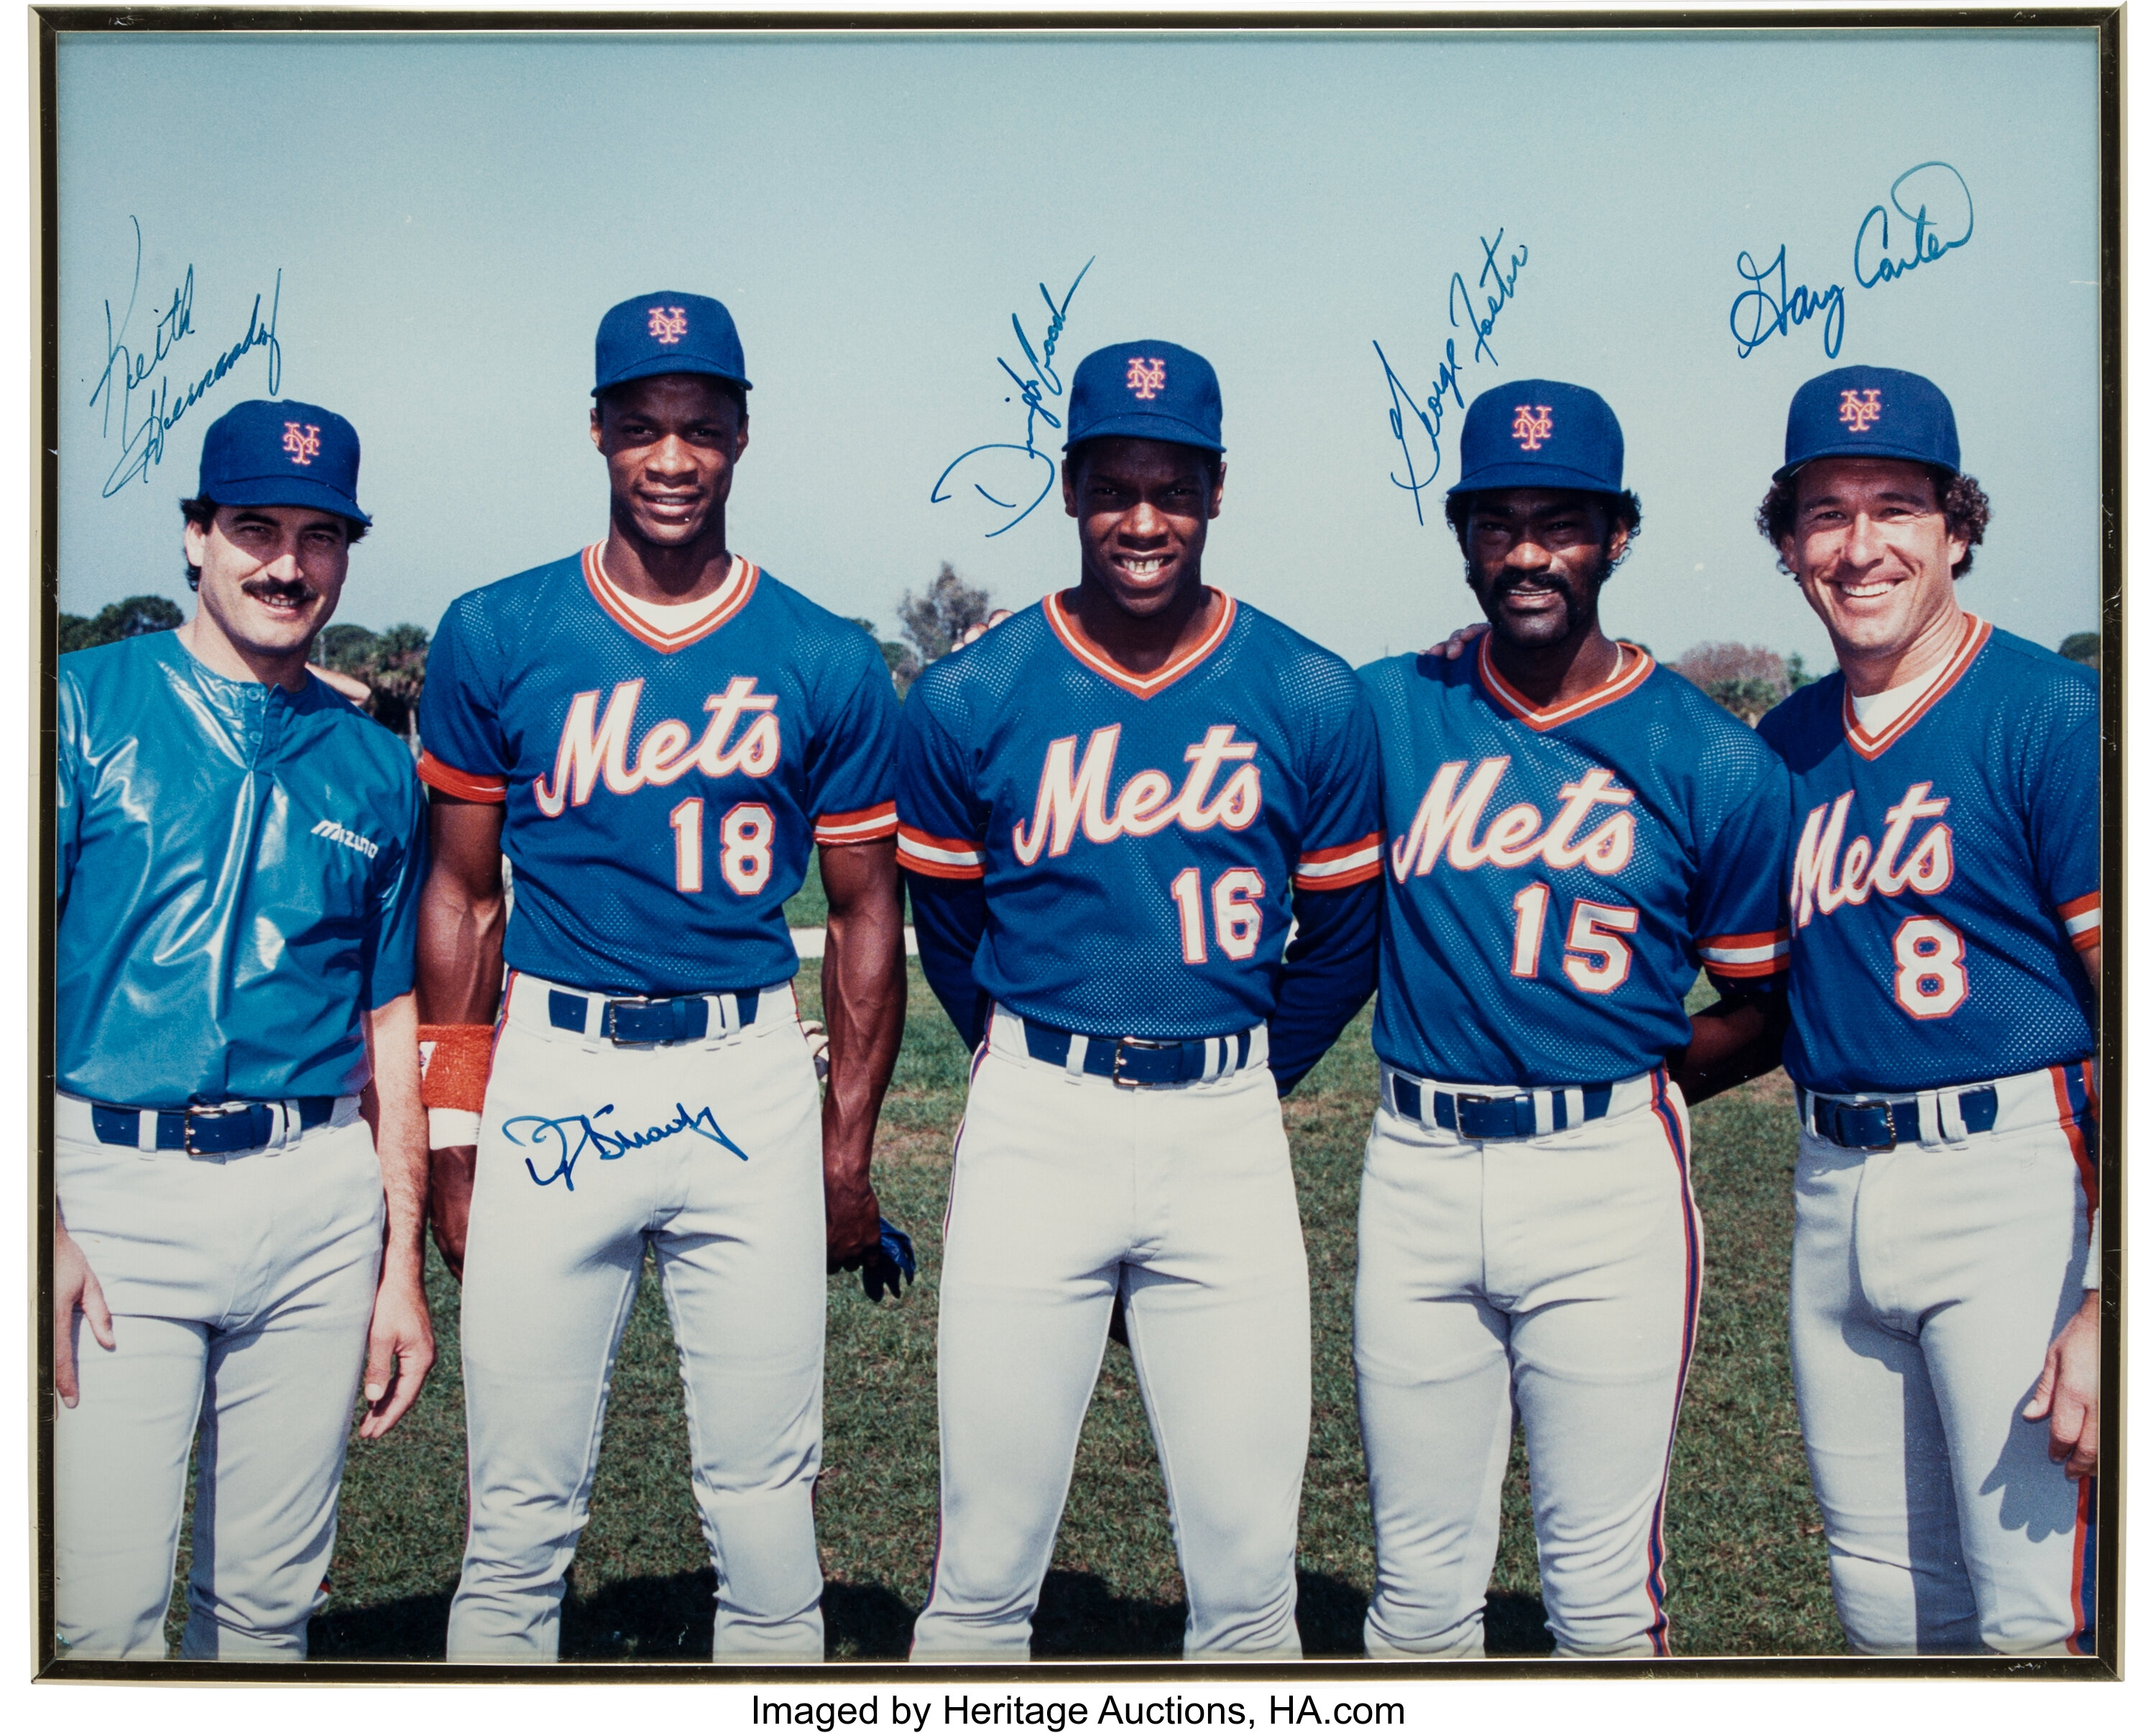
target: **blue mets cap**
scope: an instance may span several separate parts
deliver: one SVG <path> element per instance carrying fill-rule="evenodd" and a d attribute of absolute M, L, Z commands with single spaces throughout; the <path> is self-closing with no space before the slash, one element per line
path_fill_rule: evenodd
<path fill-rule="evenodd" d="M 1094 351 L 1081 362 L 1073 377 L 1065 450 L 1094 438 L 1116 436 L 1147 439 L 1221 451 L 1222 404 L 1219 383 L 1212 366 L 1199 354 L 1171 342 L 1147 339 L 1113 345 Z"/>
<path fill-rule="evenodd" d="M 372 521 L 355 498 L 361 447 L 356 430 L 345 418 L 318 406 L 295 401 L 252 400 L 239 404 L 211 424 L 205 435 L 201 455 L 198 496 L 224 505 L 247 507 L 287 506 L 323 510 L 368 525 Z"/>
<path fill-rule="evenodd" d="M 701 373 L 730 379 L 749 389 L 742 346 L 732 316 L 723 304 L 710 297 L 674 291 L 660 291 L 624 301 L 608 311 L 596 336 L 594 396 L 617 383 L 667 373 Z"/>
<path fill-rule="evenodd" d="M 1920 375 L 1890 368 L 1853 365 L 1829 372 L 1803 384 L 1791 400 L 1786 429 L 1784 461 L 1773 478 L 1779 482 L 1810 460 L 1826 456 L 1861 456 L 1912 460 L 1959 472 L 1960 457 L 1956 424 L 1949 401 L 1935 384 Z"/>
<path fill-rule="evenodd" d="M 1600 395 L 1586 388 L 1551 380 L 1527 379 L 1482 392 L 1469 407 L 1460 434 L 1460 476 L 1447 495 L 1493 489 L 1528 487 L 1577 490 L 1612 494 L 1622 493 L 1623 435 L 1614 414 Z"/>

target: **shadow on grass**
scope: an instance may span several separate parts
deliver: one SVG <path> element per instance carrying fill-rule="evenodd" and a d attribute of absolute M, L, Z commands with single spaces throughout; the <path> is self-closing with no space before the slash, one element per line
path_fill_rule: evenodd
<path fill-rule="evenodd" d="M 586 1597 L 571 1586 L 562 1608 L 560 1653 L 563 1661 L 709 1661 L 715 1577 L 706 1571 L 618 1580 Z M 1181 1655 L 1186 1606 L 1116 1595 L 1094 1574 L 1054 1571 L 1045 1580 L 1034 1622 L 1033 1653 L 1039 1658 L 1176 1658 Z M 310 1626 L 310 1657 L 316 1660 L 443 1659 L 450 1592 L 444 1591 L 321 1614 Z M 827 1655 L 834 1660 L 894 1661 L 906 1658 L 916 1609 L 886 1586 L 827 1582 L 824 1597 Z M 1297 1619 L 1305 1654 L 1313 1658 L 1360 1656 L 1366 1592 L 1335 1576 L 1299 1572 Z M 1486 1651 L 1491 1656 L 1539 1657 L 1554 1650 L 1538 1597 L 1502 1592 L 1491 1594 L 1486 1610 Z"/>

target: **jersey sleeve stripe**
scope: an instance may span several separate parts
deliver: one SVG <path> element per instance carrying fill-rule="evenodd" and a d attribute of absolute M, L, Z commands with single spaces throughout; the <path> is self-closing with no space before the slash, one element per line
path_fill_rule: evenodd
<path fill-rule="evenodd" d="M 2074 950 L 2087 951 L 2099 944 L 2102 936 L 2102 897 L 2100 890 L 2057 906 L 2056 912 L 2062 922 Z"/>
<path fill-rule="evenodd" d="M 933 877 L 953 879 L 976 879 L 985 876 L 985 856 L 978 846 L 962 840 L 939 838 L 903 823 L 898 826 L 898 864 L 911 871 Z"/>
<path fill-rule="evenodd" d="M 878 840 L 896 834 L 899 829 L 895 801 L 888 801 L 852 813 L 824 815 L 814 823 L 814 841 L 822 845 L 840 845 Z"/>
<path fill-rule="evenodd" d="M 1757 978 L 1784 971 L 1789 967 L 1789 938 L 1786 931 L 1758 933 L 1717 936 L 1700 943 L 1699 954 L 1710 973 L 1732 979 Z"/>
<path fill-rule="evenodd" d="M 418 778 L 426 784 L 456 798 L 480 803 L 499 804 L 506 802 L 506 779 L 502 777 L 480 777 L 457 769 L 423 750 L 416 768 Z"/>
<path fill-rule="evenodd" d="M 1354 842 L 1303 855 L 1299 858 L 1293 878 L 1294 887 L 1302 890 L 1330 890 L 1347 888 L 1377 877 L 1383 867 L 1383 848 L 1380 836 L 1374 832 Z"/>

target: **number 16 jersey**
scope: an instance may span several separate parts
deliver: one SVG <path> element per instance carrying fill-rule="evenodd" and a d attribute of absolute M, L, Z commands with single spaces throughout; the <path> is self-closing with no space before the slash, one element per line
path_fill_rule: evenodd
<path fill-rule="evenodd" d="M 1633 645 L 1604 687 L 1561 706 L 1538 710 L 1496 673 L 1486 634 L 1467 656 L 1401 656 L 1363 669 L 1383 753 L 1386 892 L 1373 1046 L 1384 1064 L 1433 1081 L 1546 1088 L 1610 1082 L 1650 1069 L 1691 1039 L 1685 1000 L 1702 966 L 1726 992 L 1776 988 L 1788 965 L 1780 891 L 1789 805 L 1787 771 L 1755 733 Z"/>

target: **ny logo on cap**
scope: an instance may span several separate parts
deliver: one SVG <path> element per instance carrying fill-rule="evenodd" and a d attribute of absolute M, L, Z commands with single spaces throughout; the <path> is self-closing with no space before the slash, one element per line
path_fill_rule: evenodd
<path fill-rule="evenodd" d="M 1134 357 L 1130 360 L 1127 378 L 1127 388 L 1140 399 L 1150 401 L 1164 388 L 1165 373 L 1164 362 L 1159 357 Z"/>
<path fill-rule="evenodd" d="M 1838 419 L 1856 433 L 1866 432 L 1881 413 L 1878 388 L 1871 388 L 1860 392 L 1851 389 L 1840 392 L 1841 403 Z"/>
<path fill-rule="evenodd" d="M 1553 425 L 1549 405 L 1517 405 L 1512 435 L 1525 450 L 1532 451 L 1538 450 L 1543 441 L 1549 436 Z"/>
<path fill-rule="evenodd" d="M 687 334 L 688 325 L 684 310 L 680 307 L 654 307 L 649 311 L 648 332 L 660 343 L 669 345 L 677 342 Z"/>
<path fill-rule="evenodd" d="M 285 429 L 281 448 L 290 455 L 292 462 L 300 465 L 311 465 L 312 458 L 320 452 L 319 425 L 307 424 L 304 428 L 297 422 L 288 421 L 285 424 Z"/>

